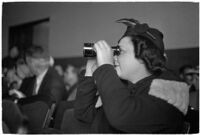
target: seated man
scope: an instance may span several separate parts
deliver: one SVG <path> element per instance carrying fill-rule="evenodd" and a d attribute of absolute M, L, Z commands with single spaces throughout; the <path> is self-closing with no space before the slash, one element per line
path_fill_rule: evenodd
<path fill-rule="evenodd" d="M 69 96 L 67 99 L 67 101 L 70 101 L 75 100 L 77 90 L 78 76 L 78 72 L 77 68 L 72 65 L 68 65 L 65 70 L 64 75 L 64 81 L 66 85 L 66 88 L 68 92 Z"/>
<path fill-rule="evenodd" d="M 199 108 L 199 70 L 198 66 L 195 68 L 190 65 L 184 65 L 179 69 L 180 77 L 181 79 L 187 83 L 190 88 L 189 93 L 189 104 L 192 108 L 193 109 L 198 110 Z"/>
<path fill-rule="evenodd" d="M 62 79 L 54 69 L 50 65 L 50 57 L 47 51 L 45 50 L 40 46 L 31 46 L 26 52 L 26 60 L 27 64 L 30 69 L 30 70 L 34 76 L 24 79 L 20 89 L 21 92 L 24 93 L 25 97 L 20 99 L 19 102 L 22 103 L 26 103 L 26 101 L 33 99 L 36 97 L 44 97 L 52 100 L 58 102 L 65 99 L 66 93 L 64 82 Z"/>

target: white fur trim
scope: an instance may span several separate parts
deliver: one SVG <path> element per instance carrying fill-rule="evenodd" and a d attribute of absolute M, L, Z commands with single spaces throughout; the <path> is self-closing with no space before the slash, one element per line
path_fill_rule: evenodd
<path fill-rule="evenodd" d="M 154 79 L 152 82 L 150 87 L 149 94 L 158 98 L 162 99 L 166 101 L 170 104 L 171 104 L 177 108 L 184 114 L 188 113 L 187 112 L 187 110 L 189 103 L 189 87 L 186 83 L 175 81 L 166 80 L 160 79 Z"/>

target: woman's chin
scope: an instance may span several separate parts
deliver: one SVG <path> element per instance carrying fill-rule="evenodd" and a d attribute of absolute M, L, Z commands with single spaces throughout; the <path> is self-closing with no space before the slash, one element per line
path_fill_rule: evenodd
<path fill-rule="evenodd" d="M 117 73 L 117 74 L 120 78 L 121 75 L 121 72 L 119 66 L 116 66 L 115 69 Z"/>

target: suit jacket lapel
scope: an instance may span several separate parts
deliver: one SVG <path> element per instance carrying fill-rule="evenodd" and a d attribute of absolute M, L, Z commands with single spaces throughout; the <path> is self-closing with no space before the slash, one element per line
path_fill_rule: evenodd
<path fill-rule="evenodd" d="M 39 88 L 38 93 L 39 93 L 43 92 L 46 88 L 46 84 L 50 82 L 48 82 L 49 78 L 48 80 L 50 73 L 50 68 L 49 68 L 44 77 Z"/>
<path fill-rule="evenodd" d="M 26 85 L 22 88 L 22 92 L 27 96 L 32 96 L 33 90 L 34 90 L 34 86 L 36 81 L 36 77 L 30 77 L 32 78 L 28 78 L 28 80 L 23 80 L 26 81 L 22 83 L 25 83 L 22 85 Z"/>

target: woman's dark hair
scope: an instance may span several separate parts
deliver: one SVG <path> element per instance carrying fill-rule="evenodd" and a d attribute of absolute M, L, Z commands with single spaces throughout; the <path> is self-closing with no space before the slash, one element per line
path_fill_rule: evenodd
<path fill-rule="evenodd" d="M 135 56 L 136 58 L 141 59 L 143 60 L 146 66 L 149 71 L 150 72 L 154 74 L 159 73 L 161 73 L 164 69 L 165 71 L 165 65 L 166 59 L 164 55 L 153 43 L 152 41 L 147 38 L 146 38 L 142 36 L 129 36 L 131 39 L 134 46 Z"/>

